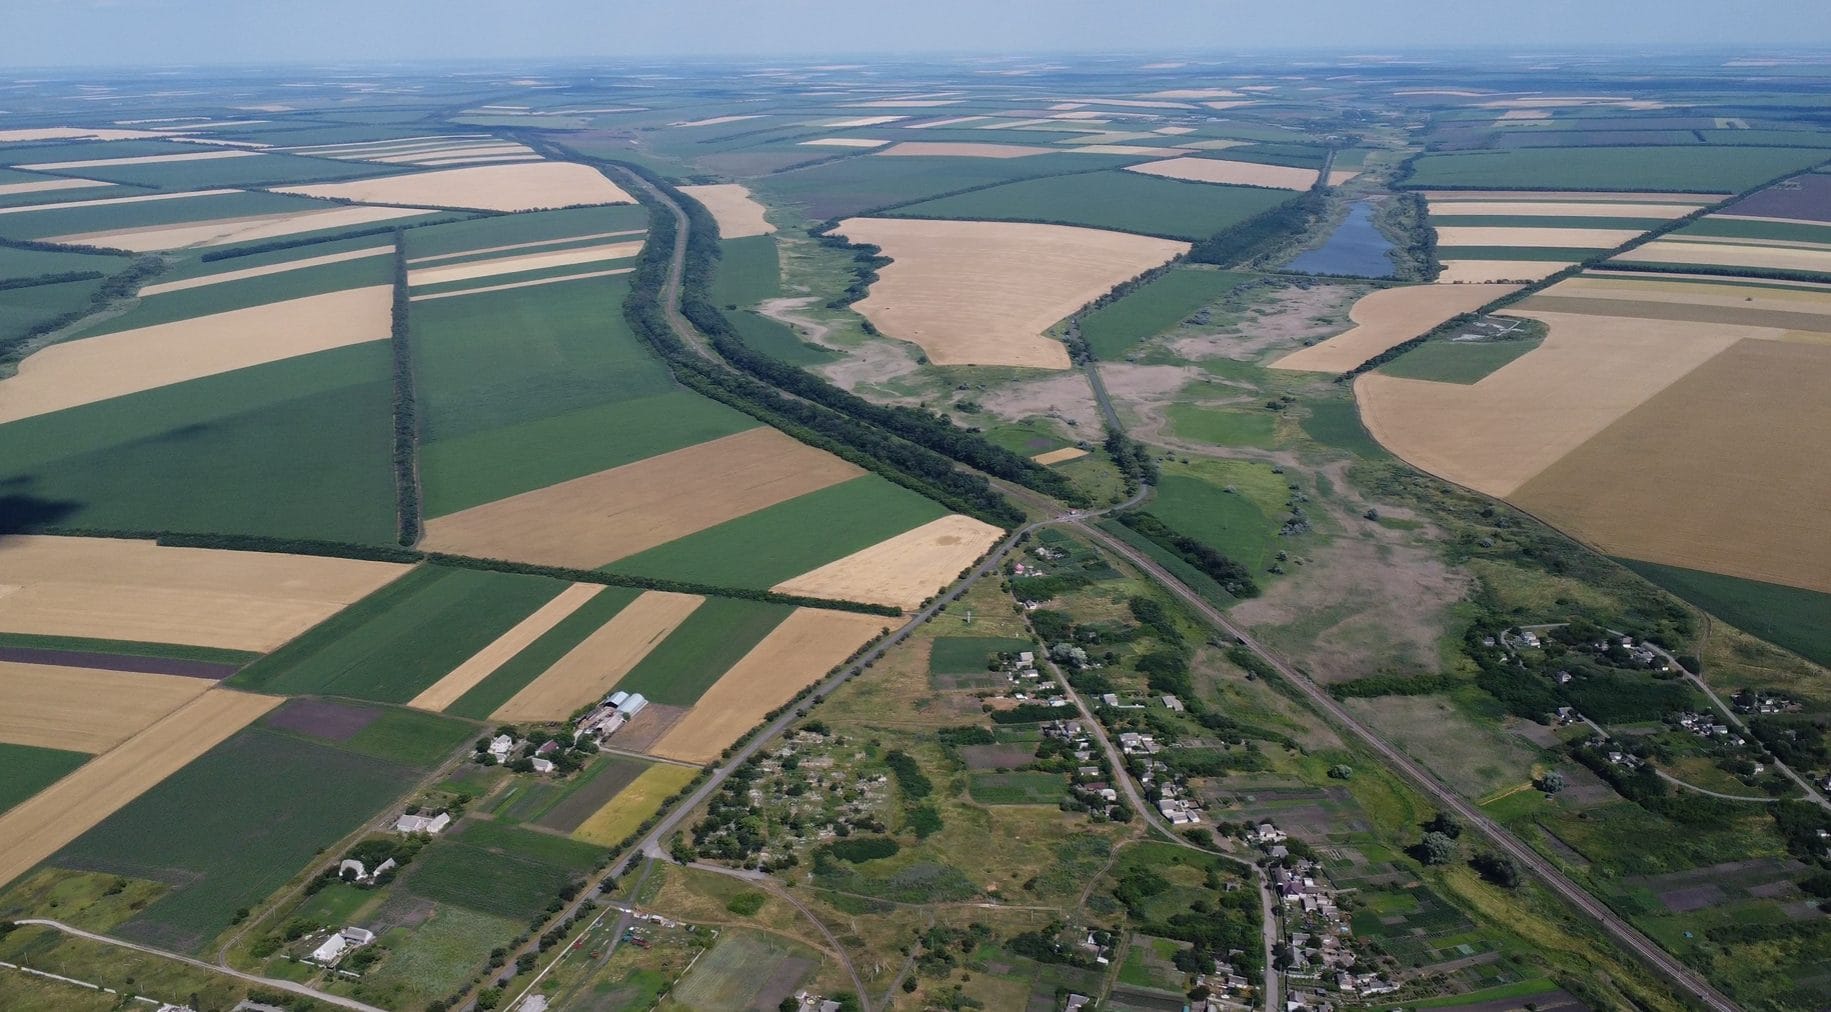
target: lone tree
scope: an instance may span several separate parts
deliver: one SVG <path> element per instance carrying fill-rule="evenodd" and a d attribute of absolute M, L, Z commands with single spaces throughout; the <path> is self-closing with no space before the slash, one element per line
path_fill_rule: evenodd
<path fill-rule="evenodd" d="M 1453 840 L 1461 835 L 1463 828 L 1461 823 L 1453 814 L 1439 811 L 1424 827 L 1428 832 L 1441 834 Z"/>
<path fill-rule="evenodd" d="M 1455 839 L 1441 832 L 1431 831 L 1423 836 L 1420 846 L 1421 855 L 1425 863 L 1431 865 L 1443 865 L 1453 862 L 1457 855 L 1457 845 Z"/>
<path fill-rule="evenodd" d="M 1516 863 L 1508 856 L 1486 851 L 1482 851 L 1471 860 L 1471 864 L 1482 877 L 1495 884 L 1507 888 L 1514 888 L 1519 884 L 1520 874 Z"/>
<path fill-rule="evenodd" d="M 1560 771 L 1550 770 L 1541 778 L 1539 786 L 1545 793 L 1554 794 L 1562 791 L 1567 785 L 1566 779 Z"/>

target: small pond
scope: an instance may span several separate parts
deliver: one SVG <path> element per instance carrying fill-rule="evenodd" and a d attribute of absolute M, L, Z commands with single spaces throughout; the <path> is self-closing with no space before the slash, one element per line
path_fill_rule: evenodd
<path fill-rule="evenodd" d="M 1363 200 L 1352 205 L 1346 218 L 1319 248 L 1302 253 L 1286 266 L 1291 270 L 1317 274 L 1383 278 L 1394 276 L 1394 266 L 1388 255 L 1394 245 L 1378 230 L 1373 221 L 1372 202 Z"/>

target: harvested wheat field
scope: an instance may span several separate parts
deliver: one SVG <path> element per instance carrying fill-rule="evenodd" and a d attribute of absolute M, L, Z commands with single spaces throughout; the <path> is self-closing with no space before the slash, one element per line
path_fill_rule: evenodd
<path fill-rule="evenodd" d="M 1139 97 L 1146 99 L 1187 100 L 1240 98 L 1246 97 L 1243 92 L 1225 88 L 1208 88 L 1204 89 L 1171 89 L 1145 93 Z"/>
<path fill-rule="evenodd" d="M 1045 147 L 994 143 L 905 141 L 874 154 L 878 156 L 932 156 L 1007 159 L 1050 153 L 1053 149 Z"/>
<path fill-rule="evenodd" d="M 47 242 L 98 246 L 140 252 L 211 246 L 278 238 L 312 231 L 341 228 L 421 215 L 420 209 L 379 206 L 338 207 L 162 226 L 80 233 L 48 238 Z"/>
<path fill-rule="evenodd" d="M 334 558 L 158 546 L 151 541 L 47 536 L 8 536 L 0 545 L 0 631 L 20 633 L 270 651 L 406 572 L 406 565 Z"/>
<path fill-rule="evenodd" d="M 1077 459 L 1087 455 L 1089 451 L 1076 447 L 1067 447 L 1034 455 L 1031 459 L 1035 462 L 1046 466 Z"/>
<path fill-rule="evenodd" d="M 660 642 L 665 639 L 705 601 L 701 596 L 650 591 L 639 596 L 496 710 L 490 719 L 501 721 L 563 721 L 580 708 L 603 697 Z"/>
<path fill-rule="evenodd" d="M 0 184 L 0 198 L 33 193 L 82 188 L 96 188 L 117 185 L 113 183 L 83 179 L 59 178 L 50 178 L 43 180 L 4 184 Z"/>
<path fill-rule="evenodd" d="M 754 119 L 761 118 L 761 114 L 752 114 L 748 115 L 726 115 L 690 121 L 679 121 L 667 125 L 674 128 L 686 128 L 714 126 Z"/>
<path fill-rule="evenodd" d="M 565 282 L 633 273 L 634 267 L 620 268 L 539 278 L 479 287 L 469 287 L 456 290 L 412 295 L 409 302 L 418 302 L 529 287 L 541 286 Z"/>
<path fill-rule="evenodd" d="M 1307 190 L 1317 182 L 1318 172 L 1312 169 L 1198 157 L 1184 157 L 1125 167 L 1130 171 L 1180 180 L 1222 184 L 1243 185 L 1295 190 Z"/>
<path fill-rule="evenodd" d="M 0 742 L 94 753 L 107 751 L 216 684 L 203 678 L 0 661 L 0 697 L 8 702 L 0 711 Z"/>
<path fill-rule="evenodd" d="M 362 180 L 275 189 L 279 192 L 368 203 L 397 203 L 424 206 L 480 209 L 510 212 L 581 205 L 634 203 L 634 198 L 598 171 L 585 165 L 562 162 L 530 162 L 420 172 Z"/>
<path fill-rule="evenodd" d="M 679 187 L 681 191 L 704 205 L 713 216 L 718 226 L 720 238 L 730 239 L 772 234 L 776 229 L 765 218 L 765 207 L 753 199 L 747 188 L 739 183 Z"/>
<path fill-rule="evenodd" d="M 1494 201 L 1557 202 L 1580 204 L 1632 203 L 1637 204 L 1685 204 L 1695 208 L 1717 203 L 1725 199 L 1721 194 L 1651 192 L 1647 193 L 1575 191 L 1497 190 L 1416 190 L 1431 204 Z M 1642 217 L 1654 216 L 1650 210 L 1621 216 Z"/>
<path fill-rule="evenodd" d="M 137 203 L 222 195 L 237 192 L 225 189 L 214 189 L 169 193 L 156 193 L 125 197 L 105 197 L 50 203 L 28 204 L 11 207 L 0 208 L 0 215 L 72 209 L 88 207 L 124 205 Z M 116 185 L 92 183 L 89 185 Z"/>
<path fill-rule="evenodd" d="M 1003 530 L 976 519 L 956 514 L 940 518 L 776 585 L 771 589 L 782 593 L 914 608 L 978 560 L 1003 537 Z"/>
<path fill-rule="evenodd" d="M 882 139 L 852 138 L 846 137 L 822 138 L 799 142 L 801 146 L 812 146 L 854 148 L 872 148 L 884 146 L 892 142 Z"/>
<path fill-rule="evenodd" d="M 763 508 L 855 477 L 863 471 L 840 458 L 801 443 L 773 429 L 759 427 L 428 521 L 425 545 L 429 550 L 579 568 L 594 568 Z"/>
<path fill-rule="evenodd" d="M 213 688 L 0 816 L 0 886 L 9 883 L 148 790 L 278 704 L 283 699 Z"/>
<path fill-rule="evenodd" d="M 1749 244 L 1709 243 L 1659 239 L 1639 247 L 1617 258 L 1624 261 L 1670 263 L 1692 265 L 1708 265 L 1831 273 L 1831 249 L 1791 248 Z"/>
<path fill-rule="evenodd" d="M 1590 302 L 1600 308 L 1629 309 L 1621 304 L 1643 304 L 1658 311 L 1670 310 L 1684 312 L 1688 306 L 1699 310 L 1694 319 L 1735 324 L 1740 317 L 1755 320 L 1768 313 L 1790 314 L 1770 325 L 1797 324 L 1797 329 L 1821 329 L 1831 317 L 1831 286 L 1802 283 L 1775 289 L 1758 284 L 1728 284 L 1666 279 L 1658 275 L 1604 275 L 1584 274 L 1561 282 L 1538 293 L 1520 304 L 1521 308 L 1554 311 L 1573 311 L 1556 307 L 1557 303 Z M 1636 315 L 1624 310 L 1611 315 Z"/>
<path fill-rule="evenodd" d="M 1609 217 L 1671 220 L 1688 214 L 1704 205 L 1692 203 L 1606 202 L 1503 200 L 1457 200 L 1435 199 L 1428 202 L 1432 217 L 1482 216 L 1573 217 Z"/>
<path fill-rule="evenodd" d="M 1831 519 L 1823 505 L 1831 499 L 1831 469 L 1801 464 L 1819 459 L 1831 439 L 1831 413 L 1798 409 L 1821 400 L 1831 377 L 1831 346 L 1745 339 L 1709 360 L 1515 490 L 1513 501 L 1613 555 L 1831 593 Z"/>
<path fill-rule="evenodd" d="M 1541 320 L 1550 326 L 1543 345 L 1471 385 L 1396 378 L 1375 372 L 1362 375 L 1354 385 L 1364 424 L 1378 442 L 1416 467 L 1491 495 L 1504 497 L 1687 373 L 1745 337 L 1779 338 L 1782 331 L 1694 322 L 1635 319 L 1511 310 L 1512 314 Z"/>
<path fill-rule="evenodd" d="M 1444 260 L 1436 283 L 1442 285 L 1482 285 L 1507 282 L 1524 284 L 1539 281 L 1571 266 L 1575 262 L 1546 261 L 1463 260 Z"/>
<path fill-rule="evenodd" d="M 16 375 L 0 381 L 0 424 L 198 378 L 347 345 L 389 339 L 392 287 L 373 286 L 312 296 L 51 345 L 24 359 Z"/>
<path fill-rule="evenodd" d="M 1045 330 L 1117 284 L 1188 250 L 1187 243 L 1080 227 L 1019 223 L 866 218 L 842 221 L 839 231 L 852 241 L 879 245 L 893 262 L 879 270 L 879 279 L 855 308 L 886 335 L 918 344 L 935 365 L 998 365 L 1066 369 L 1071 365 L 1064 345 L 1042 335 Z"/>
<path fill-rule="evenodd" d="M 1439 247 L 1483 246 L 1529 248 L 1573 248 L 1606 249 L 1621 245 L 1642 234 L 1640 229 L 1569 228 L 1549 227 L 1474 227 L 1438 226 L 1436 230 Z"/>
<path fill-rule="evenodd" d="M 19 169 L 39 171 L 81 171 L 94 168 L 166 163 L 216 160 L 257 155 L 262 152 L 236 148 L 223 148 L 192 152 L 174 153 L 127 157 L 17 165 Z"/>
<path fill-rule="evenodd" d="M 852 655 L 858 648 L 889 627 L 889 620 L 881 616 L 803 608 L 797 609 L 715 682 L 700 698 L 684 718 L 670 728 L 649 751 L 658 756 L 696 763 L 711 761 L 771 711 L 779 707 Z"/>
<path fill-rule="evenodd" d="M 1348 371 L 1399 344 L 1423 334 L 1459 314 L 1468 312 L 1517 290 L 1518 285 L 1469 286 L 1419 285 L 1378 290 L 1360 298 L 1348 313 L 1355 327 L 1313 346 L 1297 350 L 1271 363 L 1273 368 L 1339 373 Z"/>
<path fill-rule="evenodd" d="M 408 702 L 408 706 L 426 710 L 439 711 L 452 704 L 504 664 L 604 590 L 604 585 L 574 583 Z"/>
<path fill-rule="evenodd" d="M 1132 156 L 1148 156 L 1161 157 L 1185 153 L 1184 149 L 1113 143 L 1091 143 L 1063 149 L 1071 153 Z"/>
<path fill-rule="evenodd" d="M 150 285 L 139 289 L 138 296 L 146 297 L 236 281 L 379 256 L 393 255 L 393 246 L 385 245 L 306 258 L 258 267 L 230 270 L 187 279 Z"/>
<path fill-rule="evenodd" d="M 856 128 L 875 126 L 902 121 L 910 117 L 897 115 L 879 115 L 853 118 L 828 122 L 819 125 L 833 129 Z"/>
<path fill-rule="evenodd" d="M 46 140 L 118 140 L 160 138 L 167 136 L 148 130 L 107 128 L 53 127 L 49 128 L 25 128 L 0 130 L 0 143 L 28 142 Z"/>
<path fill-rule="evenodd" d="M 408 285 L 417 286 L 492 277 L 507 274 L 636 257 L 640 252 L 644 243 L 636 241 L 486 259 L 410 270 L 408 276 Z"/>
<path fill-rule="evenodd" d="M 409 258 L 406 262 L 410 268 L 451 260 L 481 255 L 542 248 L 575 242 L 611 238 L 623 238 L 645 235 L 645 229 L 634 229 L 569 236 L 496 246 L 466 249 L 455 252 Z"/>

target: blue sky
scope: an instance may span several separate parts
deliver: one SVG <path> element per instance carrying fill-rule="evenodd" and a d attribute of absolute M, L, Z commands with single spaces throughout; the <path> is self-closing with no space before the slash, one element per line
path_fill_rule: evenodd
<path fill-rule="evenodd" d="M 1209 0 L 615 0 L 0 0 L 0 66 L 143 65 L 453 59 L 525 59 L 748 54 L 762 57 L 830 53 L 947 52 L 1173 51 L 1316 47 L 1374 52 L 1463 45 L 1523 48 L 1688 46 L 1831 47 L 1831 0 Z"/>

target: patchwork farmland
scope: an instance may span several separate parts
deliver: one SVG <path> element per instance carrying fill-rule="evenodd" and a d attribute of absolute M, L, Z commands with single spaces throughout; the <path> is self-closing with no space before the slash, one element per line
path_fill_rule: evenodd
<path fill-rule="evenodd" d="M 967 1008 L 1258 1006 L 1802 1008 L 1823 1006 L 1828 580 L 1825 386 L 1831 382 L 1831 143 L 1818 110 L 1822 68 L 1785 59 L 1306 60 L 1240 55 L 1227 65 L 1184 59 L 680 63 L 438 72 L 417 68 L 13 80 L 0 121 L 0 696 L 0 1006 L 77 1008 L 106 990 L 225 1009 L 243 998 L 304 1008 L 770 1008 Z"/>

